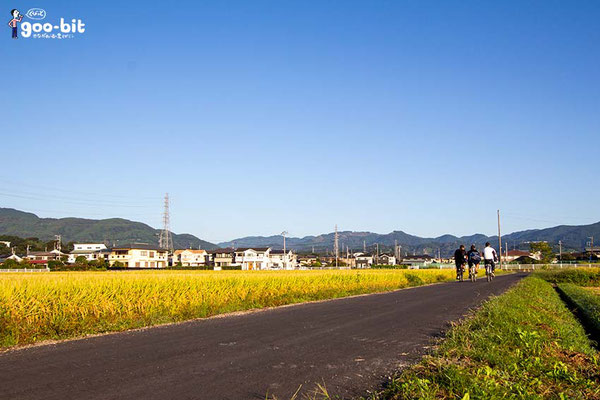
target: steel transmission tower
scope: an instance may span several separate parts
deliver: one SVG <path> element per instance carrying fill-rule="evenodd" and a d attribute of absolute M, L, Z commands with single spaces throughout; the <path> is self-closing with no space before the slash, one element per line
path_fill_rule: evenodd
<path fill-rule="evenodd" d="M 170 194 L 166 193 L 164 199 L 163 225 L 163 229 L 160 234 L 159 241 L 159 247 L 171 251 L 173 250 L 173 245 L 172 236 L 170 230 L 170 225 L 169 202 L 169 195 Z"/>

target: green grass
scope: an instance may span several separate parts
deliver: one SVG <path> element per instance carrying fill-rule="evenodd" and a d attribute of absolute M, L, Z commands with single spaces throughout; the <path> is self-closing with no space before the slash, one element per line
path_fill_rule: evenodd
<path fill-rule="evenodd" d="M 597 353 L 591 345 L 582 327 L 563 303 L 559 296 L 549 283 L 534 277 L 528 277 L 503 295 L 487 302 L 472 316 L 452 328 L 433 355 L 425 357 L 422 362 L 404 371 L 392 380 L 386 390 L 372 395 L 368 399 L 386 400 L 395 399 L 600 399 L 600 366 Z"/>
<path fill-rule="evenodd" d="M 535 276 L 539 277 L 547 281 L 555 284 L 564 283 L 570 283 L 582 286 L 600 286 L 600 268 L 583 268 L 570 268 L 551 270 L 536 272 Z"/>
<path fill-rule="evenodd" d="M 596 332 L 600 332 L 600 291 L 597 289 L 584 288 L 570 283 L 558 284 L 559 290 L 563 292 L 577 308 L 581 316 Z"/>

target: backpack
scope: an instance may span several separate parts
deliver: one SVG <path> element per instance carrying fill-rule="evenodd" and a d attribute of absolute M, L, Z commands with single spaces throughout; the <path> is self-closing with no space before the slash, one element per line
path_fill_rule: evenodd
<path fill-rule="evenodd" d="M 479 253 L 475 251 L 469 253 L 469 261 L 476 264 L 481 262 L 481 257 Z"/>

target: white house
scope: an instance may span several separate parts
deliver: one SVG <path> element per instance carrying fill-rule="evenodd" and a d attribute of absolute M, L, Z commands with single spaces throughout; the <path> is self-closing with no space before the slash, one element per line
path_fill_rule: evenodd
<path fill-rule="evenodd" d="M 356 261 L 356 268 L 370 268 L 373 264 L 374 259 L 372 255 L 360 253 L 361 254 L 355 257 Z"/>
<path fill-rule="evenodd" d="M 86 261 L 94 261 L 100 259 L 104 259 L 108 258 L 109 251 L 105 245 L 101 243 L 83 243 L 79 244 L 74 244 L 74 250 L 69 253 L 68 258 L 68 263 L 75 263 L 77 257 L 82 256 L 86 257 Z"/>
<path fill-rule="evenodd" d="M 273 266 L 270 257 L 271 248 L 240 248 L 235 250 L 235 265 L 241 265 L 241 270 L 262 270 L 269 269 Z"/>
<path fill-rule="evenodd" d="M 180 262 L 182 266 L 189 267 L 202 266 L 206 264 L 207 258 L 207 250 L 201 250 L 185 249 L 183 250 L 175 250 L 172 257 L 173 261 L 173 265 L 177 265 Z"/>
<path fill-rule="evenodd" d="M 164 268 L 168 266 L 168 251 L 152 245 L 142 244 L 131 244 L 131 245 L 115 247 L 111 250 L 109 257 L 109 263 L 112 267 L 117 261 L 129 268 Z"/>
<path fill-rule="evenodd" d="M 433 257 L 428 255 L 408 255 L 402 259 L 401 263 L 404 265 L 408 265 L 414 267 L 419 267 L 423 266 L 424 267 L 433 263 L 434 261 Z"/>
<path fill-rule="evenodd" d="M 396 265 L 396 257 L 392 255 L 383 253 L 385 254 L 380 254 L 377 259 L 377 263 L 381 265 Z"/>
<path fill-rule="evenodd" d="M 285 253 L 283 250 L 271 250 L 270 254 L 271 268 L 276 269 L 287 269 L 289 270 L 297 268 L 298 264 L 297 255 L 290 250 Z"/>

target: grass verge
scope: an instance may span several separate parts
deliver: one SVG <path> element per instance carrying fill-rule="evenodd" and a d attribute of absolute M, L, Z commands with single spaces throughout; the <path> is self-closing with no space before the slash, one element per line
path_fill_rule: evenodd
<path fill-rule="evenodd" d="M 392 380 L 386 389 L 367 398 L 373 400 L 408 399 L 600 399 L 600 367 L 598 355 L 591 345 L 582 327 L 567 308 L 551 285 L 540 278 L 528 277 L 503 295 L 486 302 L 473 316 L 453 327 L 434 355 L 425 357 L 422 362 L 404 371 Z"/>
<path fill-rule="evenodd" d="M 555 284 L 564 283 L 570 283 L 582 286 L 600 286 L 600 268 L 566 268 L 564 269 L 560 269 L 541 271 L 535 273 L 535 276 L 539 277 L 547 281 Z"/>
<path fill-rule="evenodd" d="M 585 288 L 569 283 L 559 284 L 558 289 L 564 294 L 577 309 L 578 314 L 581 318 L 593 332 L 597 336 L 600 332 L 600 293 L 597 289 Z"/>
<path fill-rule="evenodd" d="M 223 313 L 362 294 L 388 291 L 407 287 L 454 280 L 455 270 L 410 271 L 406 270 L 340 270 L 334 271 L 279 271 L 271 272 L 213 271 L 139 271 L 99 272 L 59 272 L 48 274 L 4 273 L 0 275 L 0 348 L 43 341 L 79 337 L 89 334 L 117 331 L 210 316 Z"/>

